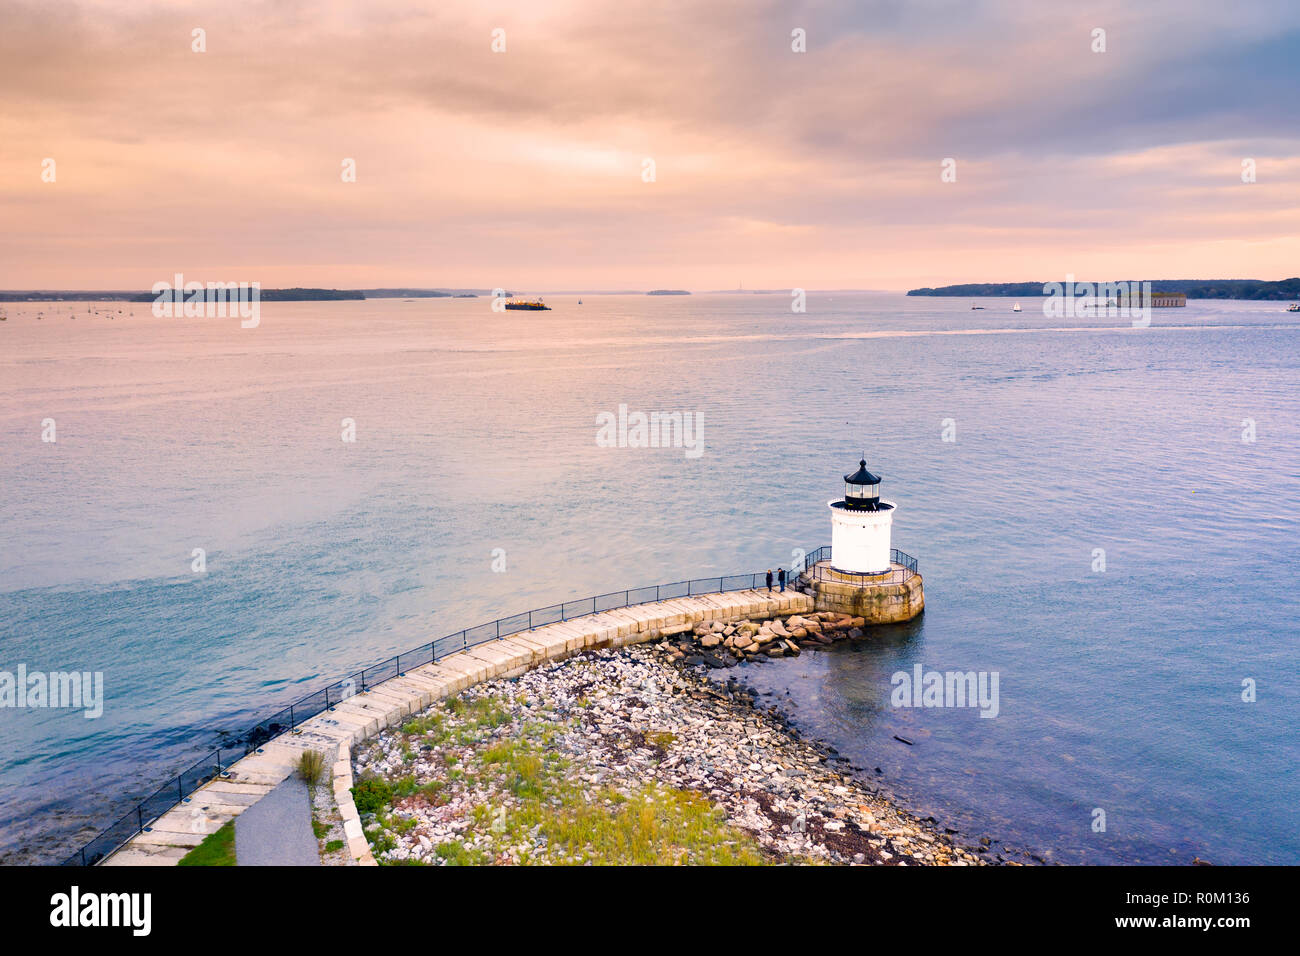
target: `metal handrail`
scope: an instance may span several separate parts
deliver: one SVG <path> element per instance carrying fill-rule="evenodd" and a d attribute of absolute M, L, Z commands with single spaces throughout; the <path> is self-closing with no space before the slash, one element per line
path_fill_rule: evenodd
<path fill-rule="evenodd" d="M 446 635 L 320 688 L 254 725 L 246 734 L 213 751 L 185 769 L 64 860 L 64 865 L 94 865 L 178 804 L 183 803 L 206 782 L 225 773 L 229 765 L 275 737 L 324 712 L 350 696 L 426 662 L 431 663 L 458 651 L 520 632 L 582 616 L 645 603 L 700 594 L 743 590 L 766 586 L 765 571 L 686 580 L 617 591 L 522 612 Z M 790 576 L 795 579 L 809 565 L 806 558 L 792 563 Z"/>
<path fill-rule="evenodd" d="M 694 579 L 611 592 L 522 612 L 446 635 L 328 685 L 296 701 L 253 726 L 242 738 L 235 738 L 230 745 L 211 752 L 137 804 L 121 818 L 64 860 L 63 865 L 93 865 L 149 826 L 176 805 L 183 803 L 206 782 L 228 772 L 223 769 L 282 733 L 295 730 L 298 724 L 333 708 L 337 703 L 378 683 L 403 674 L 406 670 L 476 645 L 579 616 L 693 595 L 755 589 L 768 586 L 765 571 Z M 793 560 L 788 568 L 788 586 L 795 587 L 802 573 L 817 575 L 819 562 L 830 561 L 830 546 L 824 546 Z M 916 559 L 894 549 L 892 559 L 910 575 L 916 573 Z"/>
<path fill-rule="evenodd" d="M 891 549 L 891 568 L 886 572 L 871 574 L 848 572 L 835 569 L 830 562 L 830 548 L 823 547 L 808 557 L 803 575 L 809 580 L 823 580 L 862 585 L 901 584 L 917 574 L 917 559 L 896 549 Z"/>

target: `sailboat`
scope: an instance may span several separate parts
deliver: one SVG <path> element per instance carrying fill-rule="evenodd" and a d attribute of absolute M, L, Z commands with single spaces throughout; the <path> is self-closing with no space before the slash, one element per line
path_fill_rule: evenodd
<path fill-rule="evenodd" d="M 1300 312 L 1300 303 L 1296 303 L 1289 306 L 1287 310 L 1289 312 Z"/>
<path fill-rule="evenodd" d="M 1012 311 L 1018 313 L 1022 311 L 1020 303 L 1016 302 L 1013 307 Z"/>

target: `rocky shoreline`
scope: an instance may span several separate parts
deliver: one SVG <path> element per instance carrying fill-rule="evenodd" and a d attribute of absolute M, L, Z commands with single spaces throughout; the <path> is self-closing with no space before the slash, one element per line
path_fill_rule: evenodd
<path fill-rule="evenodd" d="M 755 694 L 735 681 L 711 682 L 709 671 L 747 660 L 798 654 L 802 646 L 862 637 L 862 622 L 839 615 L 809 614 L 762 621 L 714 622 L 651 644 L 592 651 L 535 668 L 519 677 L 479 683 L 359 747 L 353 757 L 361 823 L 380 863 L 804 863 L 961 866 L 1006 863 L 985 840 L 970 844 L 932 819 L 905 812 L 858 777 L 832 749 L 803 739 L 779 711 L 757 707 Z"/>
<path fill-rule="evenodd" d="M 702 664 L 715 668 L 733 666 L 741 661 L 799 655 L 804 647 L 832 645 L 835 641 L 860 639 L 866 636 L 865 619 L 832 612 L 814 612 L 807 614 L 772 618 L 759 622 L 749 620 L 725 622 L 719 621 L 697 624 L 692 631 L 668 643 L 670 659 L 687 665 Z"/>

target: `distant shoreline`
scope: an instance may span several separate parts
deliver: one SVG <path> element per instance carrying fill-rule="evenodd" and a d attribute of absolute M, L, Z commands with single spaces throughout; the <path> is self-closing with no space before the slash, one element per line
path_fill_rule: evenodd
<path fill-rule="evenodd" d="M 490 295 L 489 291 L 465 289 L 444 289 L 386 288 L 346 290 L 299 287 L 280 289 L 260 289 L 259 296 L 260 301 L 355 301 L 386 298 L 466 298 Z M 0 290 L 0 302 L 105 301 L 153 302 L 159 297 L 157 293 L 125 290 Z"/>
<path fill-rule="evenodd" d="M 1282 280 L 1148 280 L 1153 291 L 1183 293 L 1189 300 L 1300 301 L 1300 277 Z M 359 301 L 381 299 L 475 298 L 492 296 L 492 290 L 454 289 L 384 288 L 343 290 L 304 288 L 260 289 L 259 300 L 265 302 L 335 301 Z M 808 289 L 811 294 L 905 295 L 909 297 L 982 298 L 1044 298 L 1052 295 L 1043 288 L 1053 283 L 1016 282 L 964 284 L 906 290 Z M 154 302 L 158 297 L 155 293 L 129 290 L 35 290 L 0 290 L 0 303 L 49 302 Z M 551 290 L 544 294 L 555 296 L 589 296 L 785 295 L 789 290 L 711 290 L 700 293 L 683 290 L 656 289 L 651 291 L 629 290 Z M 1086 283 L 1079 279 L 1078 284 L 1099 287 L 1105 283 Z"/>
<path fill-rule="evenodd" d="M 1131 280 L 1139 282 L 1149 282 L 1153 291 L 1185 294 L 1188 299 L 1226 299 L 1275 301 L 1300 300 L 1300 277 L 1280 280 L 1226 279 L 1196 280 Z M 1046 290 L 1054 283 L 1030 282 L 982 283 L 962 284 L 931 288 L 927 287 L 909 290 L 907 296 L 952 297 L 997 297 L 1020 298 L 1045 297 L 1052 294 Z M 1077 280 L 1076 284 L 1098 287 L 1106 283 Z"/>

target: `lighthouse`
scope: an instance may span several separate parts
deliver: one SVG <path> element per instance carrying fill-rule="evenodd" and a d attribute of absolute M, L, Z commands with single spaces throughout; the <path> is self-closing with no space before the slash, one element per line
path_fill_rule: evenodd
<path fill-rule="evenodd" d="M 844 476 L 845 488 L 843 499 L 829 501 L 832 521 L 832 544 L 831 567 L 836 570 L 854 574 L 885 574 L 891 570 L 891 532 L 895 504 L 880 497 L 881 478 L 868 470 L 864 457 L 856 472 Z"/>
<path fill-rule="evenodd" d="M 881 477 L 869 471 L 864 455 L 856 471 L 845 475 L 843 497 L 828 501 L 832 526 L 831 546 L 819 549 L 799 577 L 798 587 L 813 596 L 816 609 L 860 617 L 869 625 L 906 622 L 920 615 L 924 607 L 923 581 L 917 569 L 916 559 L 892 547 L 892 526 L 897 504 L 880 496 Z"/>

